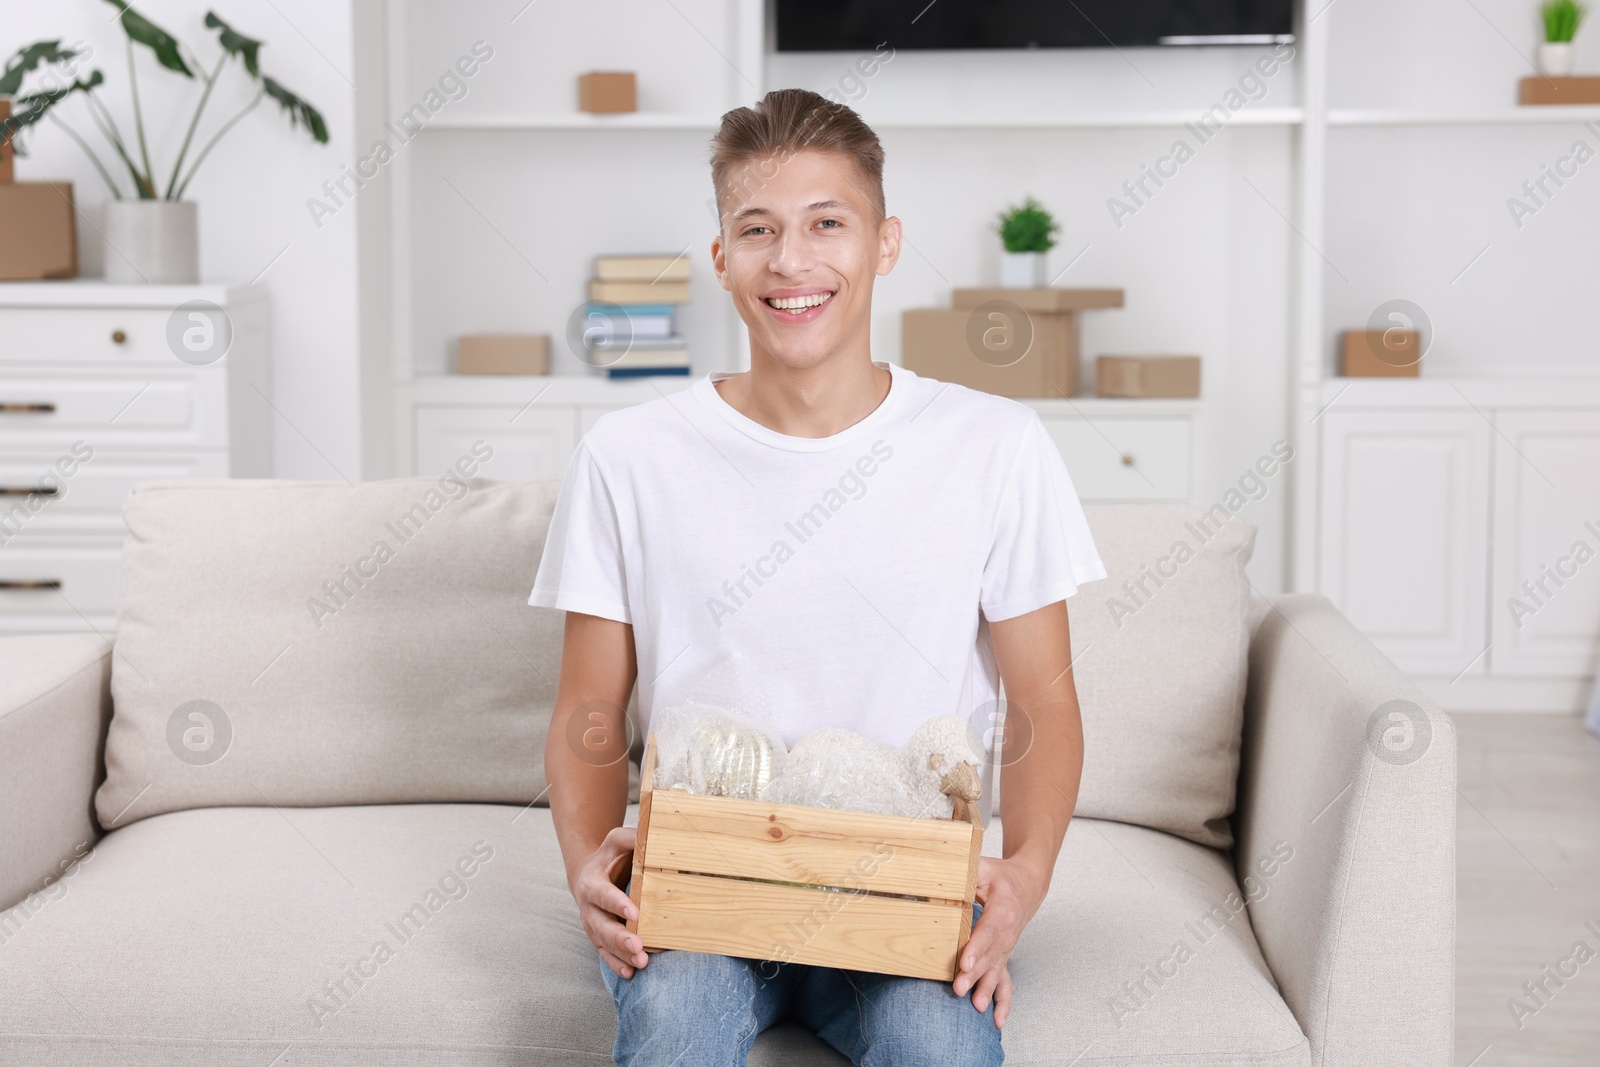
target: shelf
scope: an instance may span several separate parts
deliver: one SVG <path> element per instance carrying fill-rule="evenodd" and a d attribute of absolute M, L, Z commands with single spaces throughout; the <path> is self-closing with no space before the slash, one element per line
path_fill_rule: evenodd
<path fill-rule="evenodd" d="M 1317 407 L 1321 410 L 1353 408 L 1463 408 L 1470 405 L 1600 408 L 1600 375 L 1552 372 L 1544 374 L 1526 374 L 1499 376 L 1481 375 L 1446 378 L 1415 377 L 1355 378 L 1329 376 L 1317 384 Z"/>
<path fill-rule="evenodd" d="M 0 307 L 72 307 L 76 306 L 172 308 L 188 301 L 204 300 L 220 306 L 233 306 L 247 301 L 265 299 L 265 287 L 245 284 L 205 282 L 189 285 L 113 284 L 99 278 L 80 278 L 42 281 L 0 281 Z"/>
<path fill-rule="evenodd" d="M 422 131 L 435 130 L 618 130 L 674 129 L 716 131 L 722 117 L 663 112 L 633 112 L 613 115 L 594 115 L 583 113 L 543 116 L 495 114 L 440 117 L 422 127 Z"/>
<path fill-rule="evenodd" d="M 1184 111 L 1112 112 L 1056 116 L 1045 118 L 1007 117 L 987 119 L 979 118 L 968 119 L 931 116 L 919 119 L 865 118 L 874 129 L 1047 129 L 1180 127 L 1198 120 L 1206 113 L 1203 107 Z M 1303 120 L 1302 108 L 1278 108 L 1244 109 L 1228 119 L 1227 126 L 1254 126 L 1299 125 Z"/>
<path fill-rule="evenodd" d="M 428 374 L 416 376 L 410 383 L 396 383 L 403 397 L 417 404 L 480 404 L 496 406 L 529 404 L 536 400 L 544 404 L 569 404 L 626 405 L 638 403 L 684 390 L 703 374 L 610 380 L 597 375 L 571 374 L 509 376 L 483 375 Z"/>
<path fill-rule="evenodd" d="M 1204 108 L 1183 111 L 1113 112 L 1032 118 L 1023 117 L 967 118 L 935 116 L 906 119 L 864 117 L 875 130 L 1160 128 L 1179 128 L 1202 117 Z M 613 116 L 569 115 L 545 116 L 490 115 L 441 117 L 429 123 L 423 130 L 526 130 L 530 131 L 674 129 L 716 131 L 721 118 L 680 114 L 640 112 Z M 1302 108 L 1277 108 L 1243 109 L 1228 120 L 1227 126 L 1294 126 L 1304 121 Z"/>
<path fill-rule="evenodd" d="M 1330 109 L 1327 116 L 1328 125 L 1337 127 L 1388 126 L 1504 125 L 1561 123 L 1600 120 L 1600 105 L 1553 105 L 1549 106 L 1528 106 L 1494 111 L 1470 113 L 1420 112 L 1394 110 Z"/>
<path fill-rule="evenodd" d="M 417 404 L 480 404 L 492 406 L 521 405 L 537 400 L 543 404 L 628 405 L 684 390 L 706 375 L 701 371 L 687 377 L 673 376 L 615 381 L 578 374 L 507 376 L 440 374 L 417 375 L 411 382 L 397 384 L 405 400 Z M 1045 413 L 1060 416 L 1156 415 L 1193 414 L 1201 411 L 1201 398 L 1108 398 L 1089 395 L 1069 398 L 1034 398 L 1021 401 Z"/>

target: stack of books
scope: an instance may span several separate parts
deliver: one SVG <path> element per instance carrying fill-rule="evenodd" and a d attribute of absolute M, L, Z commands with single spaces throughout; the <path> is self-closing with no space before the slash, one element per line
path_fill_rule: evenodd
<path fill-rule="evenodd" d="M 594 275 L 589 284 L 584 343 L 589 352 L 588 361 L 609 379 L 660 375 L 690 375 L 690 358 L 685 338 L 675 330 L 675 309 L 689 300 L 689 260 L 683 255 L 596 256 Z"/>

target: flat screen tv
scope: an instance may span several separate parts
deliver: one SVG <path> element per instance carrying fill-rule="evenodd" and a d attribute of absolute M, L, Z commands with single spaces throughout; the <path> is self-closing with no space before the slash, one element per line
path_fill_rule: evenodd
<path fill-rule="evenodd" d="M 1292 41 L 1293 0 L 873 0 L 776 0 L 776 45 L 779 52 L 807 52 L 871 50 L 885 43 L 896 49 L 924 50 L 1007 49 L 1229 44 L 1265 44 Z"/>

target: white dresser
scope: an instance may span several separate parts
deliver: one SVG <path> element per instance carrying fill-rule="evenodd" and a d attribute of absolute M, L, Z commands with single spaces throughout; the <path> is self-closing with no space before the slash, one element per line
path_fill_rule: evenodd
<path fill-rule="evenodd" d="M 1463 379 L 1454 381 L 1423 379 L 1334 379 L 1322 384 L 1325 409 L 1318 420 L 1321 467 L 1318 493 L 1317 587 L 1445 709 L 1571 710 L 1583 707 L 1600 658 L 1600 379 Z"/>
<path fill-rule="evenodd" d="M 149 479 L 206 476 L 264 477 L 271 473 L 266 293 L 257 286 L 124 286 L 81 280 L 39 283 L 0 283 L 0 634 L 95 629 L 109 634 L 115 620 L 119 556 L 125 532 L 119 512 L 132 484 Z"/>
<path fill-rule="evenodd" d="M 439 474 L 483 439 L 494 448 L 494 457 L 483 466 L 484 477 L 507 480 L 561 477 L 578 441 L 601 414 L 683 390 L 699 375 L 613 382 L 581 376 L 422 376 L 401 387 L 401 410 L 397 412 L 401 472 L 419 475 Z M 1084 397 L 1021 401 L 1035 407 L 1064 456 L 1080 497 L 1086 501 L 1189 501 L 1194 493 L 1194 422 L 1201 400 L 1135 400 Z"/>

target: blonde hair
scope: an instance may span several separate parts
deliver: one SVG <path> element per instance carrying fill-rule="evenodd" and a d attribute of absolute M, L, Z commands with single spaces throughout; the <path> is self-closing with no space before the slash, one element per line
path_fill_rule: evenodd
<path fill-rule="evenodd" d="M 742 107 L 726 112 L 712 141 L 710 164 L 719 218 L 725 222 L 732 207 L 724 207 L 725 201 L 742 201 L 762 183 L 761 176 L 745 177 L 742 190 L 733 187 L 732 171 L 746 163 L 778 157 L 778 166 L 803 149 L 836 151 L 848 158 L 862 179 L 862 188 L 880 223 L 887 215 L 883 184 L 884 151 L 877 135 L 852 108 L 806 89 L 792 88 L 770 91 L 753 107 Z"/>

